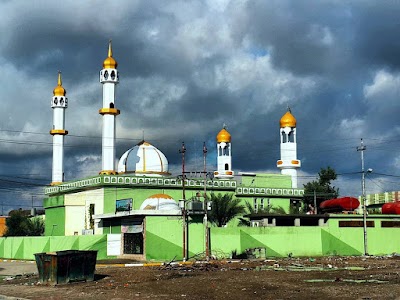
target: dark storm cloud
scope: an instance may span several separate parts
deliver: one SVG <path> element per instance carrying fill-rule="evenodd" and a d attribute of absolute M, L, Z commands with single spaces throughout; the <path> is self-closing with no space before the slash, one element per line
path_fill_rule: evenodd
<path fill-rule="evenodd" d="M 0 64 L 3 74 L 8 74 L 0 82 L 1 111 L 0 126 L 2 172 L 46 173 L 46 178 L 51 178 L 52 137 L 47 133 L 52 124 L 51 97 L 57 78 L 57 70 L 61 70 L 69 102 L 66 112 L 66 129 L 70 132 L 65 141 L 65 174 L 67 180 L 98 174 L 101 164 L 101 116 L 97 113 L 102 104 L 102 88 L 98 80 L 98 73 L 107 54 L 108 39 L 112 39 L 114 56 L 119 63 L 120 83 L 117 90 L 116 105 L 122 111 L 117 120 L 117 156 L 144 138 L 163 151 L 169 160 L 171 169 L 179 172 L 181 158 L 178 151 L 183 140 L 188 146 L 188 168 L 197 169 L 203 141 L 209 145 L 208 166 L 215 169 L 215 136 L 225 123 L 232 135 L 234 171 L 266 171 L 279 173 L 275 163 L 279 156 L 279 120 L 289 104 L 298 122 L 298 158 L 302 160 L 302 174 L 314 174 L 329 164 L 339 172 L 356 172 L 360 170 L 359 153 L 355 150 L 362 136 L 367 144 L 366 162 L 383 173 L 399 174 L 400 158 L 398 152 L 400 127 L 397 121 L 400 77 L 399 70 L 400 27 L 398 19 L 400 4 L 392 1 L 369 2 L 317 1 L 91 1 L 65 1 L 61 4 L 50 1 L 11 1 L 0 4 L 0 32 L 3 41 L 0 46 Z M 344 192 L 359 194 L 358 178 L 343 176 L 338 185 L 342 184 Z M 384 180 L 380 187 L 374 185 L 371 189 L 377 191 L 393 187 Z M 41 134 L 33 137 L 18 132 L 36 132 Z"/>

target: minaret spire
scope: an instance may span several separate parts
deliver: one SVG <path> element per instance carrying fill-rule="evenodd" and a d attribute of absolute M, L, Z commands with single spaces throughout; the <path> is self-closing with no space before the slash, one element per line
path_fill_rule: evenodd
<path fill-rule="evenodd" d="M 56 185 L 62 183 L 64 180 L 64 147 L 63 149 L 64 141 L 64 136 L 68 134 L 68 131 L 64 129 L 65 127 L 65 110 L 68 106 L 68 99 L 64 96 L 66 96 L 66 91 L 62 85 L 62 80 L 61 73 L 62 72 L 58 71 L 58 76 L 57 85 L 53 91 L 53 96 L 51 104 L 53 111 L 53 126 L 49 133 L 53 136 L 53 154 L 52 177 L 52 181 L 51 185 Z"/>
<path fill-rule="evenodd" d="M 109 42 L 108 57 L 112 57 L 112 41 L 110 38 Z"/>
<path fill-rule="evenodd" d="M 62 86 L 62 84 L 61 71 L 58 71 L 58 86 Z"/>
<path fill-rule="evenodd" d="M 297 146 L 296 125 L 297 121 L 291 113 L 290 106 L 280 121 L 280 149 L 281 159 L 277 161 L 277 167 L 281 170 L 281 174 L 287 175 L 291 175 L 292 181 L 292 188 L 297 188 L 297 169 L 301 167 L 301 161 L 297 159 Z"/>
<path fill-rule="evenodd" d="M 116 116 L 120 114 L 119 110 L 115 108 L 115 102 L 116 86 L 119 82 L 119 77 L 116 60 L 112 56 L 112 45 L 110 39 L 108 50 L 108 56 L 103 63 L 103 68 L 100 72 L 100 81 L 103 85 L 103 107 L 98 111 L 103 117 L 102 142 L 102 169 L 99 174 L 116 174 L 115 161 L 115 157 L 116 151 L 115 147 L 116 133 Z"/>

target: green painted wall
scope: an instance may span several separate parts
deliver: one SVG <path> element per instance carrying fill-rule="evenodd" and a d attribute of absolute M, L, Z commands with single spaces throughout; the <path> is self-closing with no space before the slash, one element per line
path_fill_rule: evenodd
<path fill-rule="evenodd" d="M 59 196 L 48 197 L 50 198 L 45 198 L 43 201 L 43 206 L 45 209 L 49 207 L 56 207 L 63 206 L 64 204 L 64 195 L 57 195 Z"/>
<path fill-rule="evenodd" d="M 121 219 L 104 219 L 102 222 L 103 234 L 112 234 L 121 233 Z"/>
<path fill-rule="evenodd" d="M 65 207 L 53 207 L 51 208 L 47 208 L 45 211 L 46 216 L 45 219 L 45 236 L 61 236 L 65 235 Z M 55 225 L 57 226 L 52 226 Z"/>
<path fill-rule="evenodd" d="M 291 253 L 294 256 L 309 256 L 307 255 L 317 256 L 321 256 L 321 229 L 318 227 L 256 227 L 230 228 L 221 228 L 215 227 L 211 229 L 211 244 L 214 255 L 218 257 L 230 257 L 233 251 L 239 254 L 244 252 L 247 248 L 266 247 L 267 256 L 271 256 L 284 257 Z"/>
<path fill-rule="evenodd" d="M 318 227 L 261 227 L 211 228 L 211 244 L 212 254 L 219 258 L 229 258 L 234 250 L 238 254 L 243 253 L 247 248 L 265 247 L 267 256 L 271 257 L 303 256 L 342 255 L 361 255 L 363 251 L 363 227 L 357 228 L 345 227 L 337 228 L 337 220 L 329 220 L 328 226 Z M 98 259 L 113 258 L 107 256 L 107 236 L 103 235 L 83 236 L 17 237 L 0 238 L 0 257 L 11 259 L 33 259 L 33 253 L 64 250 L 98 250 Z M 157 217 L 146 217 L 145 248 L 147 260 L 157 260 L 166 261 L 174 259 L 182 259 L 182 243 L 183 237 L 182 220 L 176 217 Z M 376 228 L 368 228 L 368 253 L 374 255 L 381 255 L 395 253 L 400 253 L 400 228 L 379 228 L 378 223 L 382 220 L 375 220 Z M 189 225 L 189 258 L 204 251 L 204 228 L 201 220 L 193 220 Z"/>
<path fill-rule="evenodd" d="M 105 188 L 104 213 L 115 213 L 115 204 L 116 200 L 131 198 L 133 199 L 133 209 L 138 210 L 144 200 L 155 194 L 166 194 L 170 196 L 177 201 L 182 198 L 182 190 L 178 189 L 142 188 L 137 189 L 127 188 Z M 196 191 L 186 191 L 186 198 L 188 199 L 196 194 Z"/>
<path fill-rule="evenodd" d="M 242 176 L 242 186 L 261 187 L 286 188 L 291 188 L 291 176 L 289 175 L 273 174 L 256 174 L 256 176 Z"/>
<path fill-rule="evenodd" d="M 17 259 L 34 260 L 34 253 L 51 252 L 66 250 L 98 250 L 97 259 L 115 258 L 116 257 L 107 256 L 107 235 L 89 235 L 87 236 L 81 236 L 55 237 L 57 236 L 49 237 L 14 237 L 0 238 L 0 257 L 8 259 Z"/>
<path fill-rule="evenodd" d="M 149 260 L 162 260 L 183 259 L 183 223 L 181 217 L 146 217 L 146 240 L 145 244 L 146 258 Z M 188 258 L 190 258 L 205 251 L 204 226 L 202 222 L 202 217 L 188 217 Z"/>
<path fill-rule="evenodd" d="M 146 256 L 147 260 L 153 260 L 163 259 L 167 260 L 178 259 L 182 259 L 183 255 L 182 247 L 183 235 L 182 219 L 175 217 L 146 217 L 145 248 Z"/>

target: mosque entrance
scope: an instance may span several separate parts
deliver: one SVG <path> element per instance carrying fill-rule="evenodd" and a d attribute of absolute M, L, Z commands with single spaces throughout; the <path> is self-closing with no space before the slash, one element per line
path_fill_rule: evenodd
<path fill-rule="evenodd" d="M 122 245 L 123 255 L 144 255 L 144 218 L 130 218 L 128 219 L 123 219 L 121 223 L 122 239 Z"/>
<path fill-rule="evenodd" d="M 123 253 L 126 254 L 143 254 L 143 233 L 125 233 L 123 238 L 124 242 L 123 247 Z"/>

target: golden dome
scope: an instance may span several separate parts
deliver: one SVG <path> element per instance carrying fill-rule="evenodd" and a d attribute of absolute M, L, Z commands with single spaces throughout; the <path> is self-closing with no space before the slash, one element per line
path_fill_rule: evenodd
<path fill-rule="evenodd" d="M 103 65 L 103 69 L 116 69 L 118 65 L 118 64 L 114 58 L 112 56 L 112 50 L 111 41 L 110 39 L 109 44 L 108 57 L 104 60 Z"/>
<path fill-rule="evenodd" d="M 280 126 L 281 128 L 288 127 L 296 127 L 296 120 L 292 114 L 291 113 L 290 108 L 283 116 L 280 120 Z"/>
<path fill-rule="evenodd" d="M 61 72 L 59 70 L 58 75 L 58 85 L 54 88 L 53 93 L 54 96 L 64 96 L 66 95 L 66 91 L 62 86 Z"/>
<path fill-rule="evenodd" d="M 216 138 L 218 143 L 224 142 L 226 143 L 231 142 L 231 136 L 228 131 L 224 127 L 218 134 Z"/>

